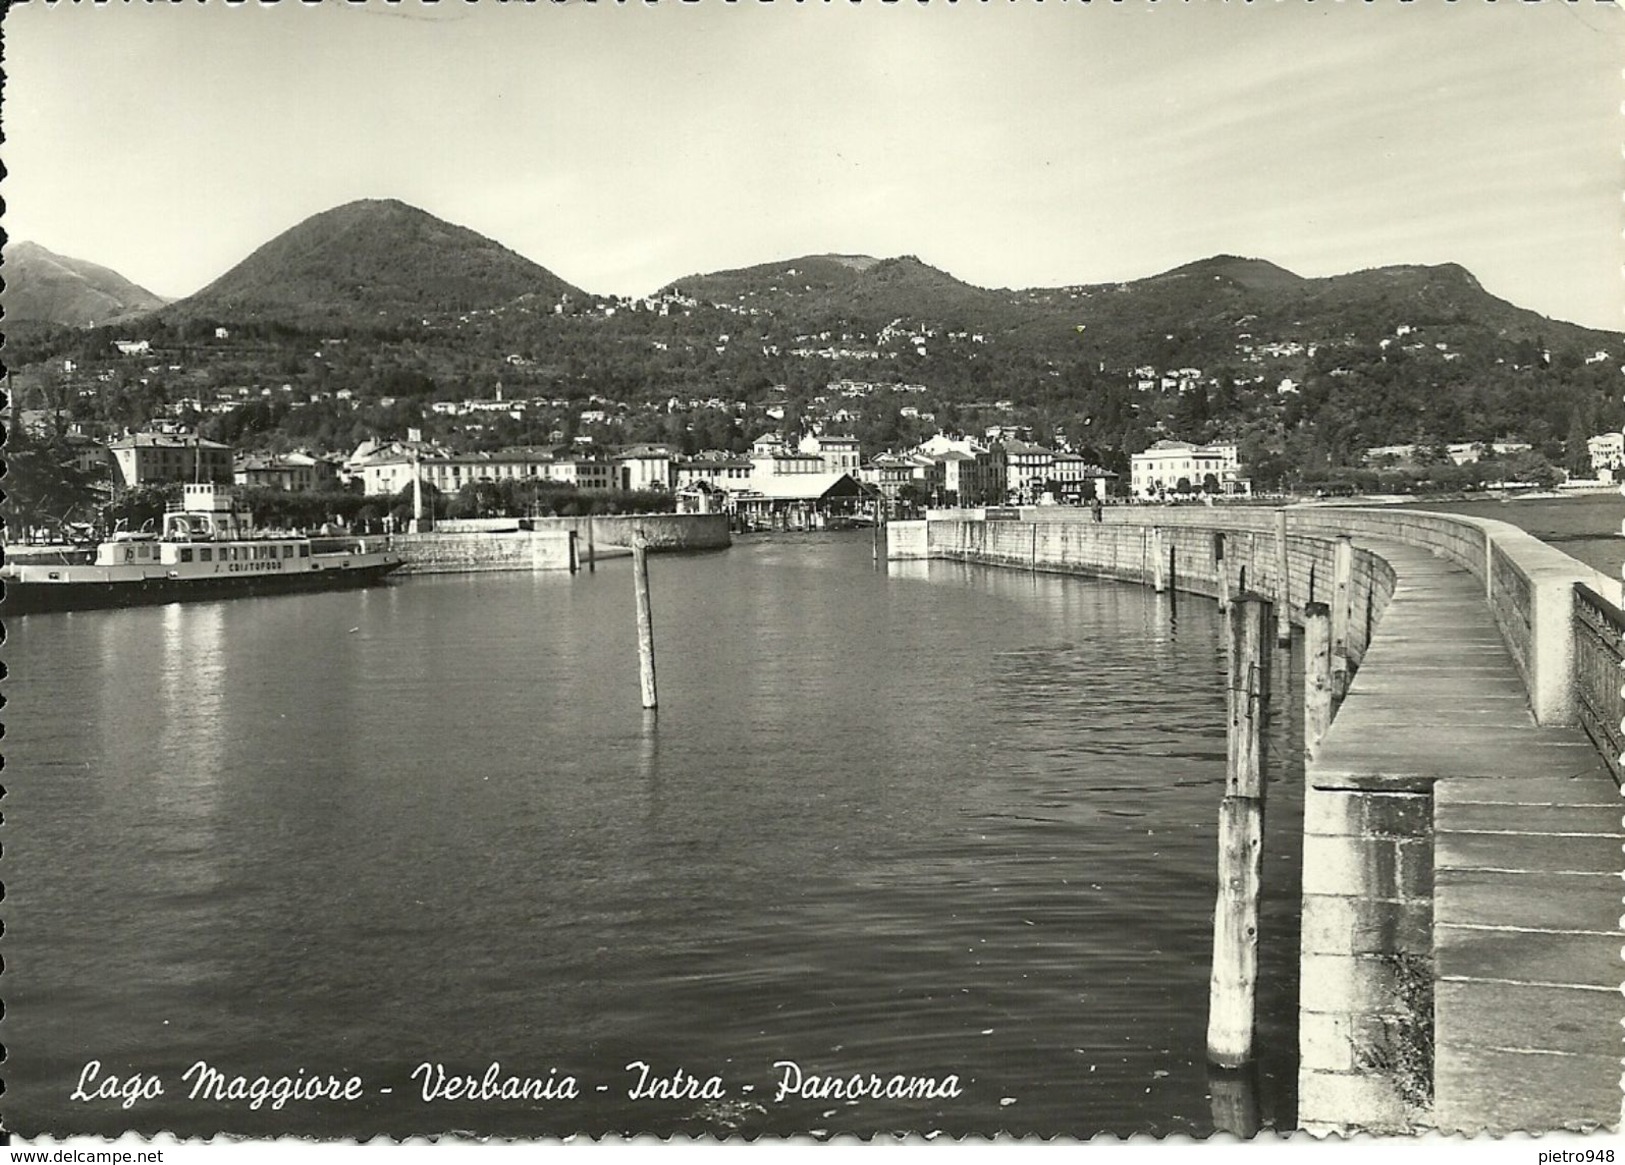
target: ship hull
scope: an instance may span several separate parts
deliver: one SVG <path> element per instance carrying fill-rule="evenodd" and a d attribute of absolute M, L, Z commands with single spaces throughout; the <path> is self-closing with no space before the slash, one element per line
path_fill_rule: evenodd
<path fill-rule="evenodd" d="M 6 577 L 4 597 L 0 601 L 0 619 L 29 614 L 299 593 L 374 586 L 402 564 L 398 558 L 385 561 L 347 566 L 337 565 L 292 573 L 209 574 L 197 577 L 157 577 L 111 580 L 69 578 L 58 581 L 21 581 Z"/>

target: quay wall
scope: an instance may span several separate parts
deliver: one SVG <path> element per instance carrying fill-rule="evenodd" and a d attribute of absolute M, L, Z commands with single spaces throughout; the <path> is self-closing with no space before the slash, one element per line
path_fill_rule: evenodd
<path fill-rule="evenodd" d="M 631 547 L 633 532 L 641 529 L 651 552 L 722 549 L 732 545 L 727 513 L 709 514 L 664 514 L 597 516 L 578 518 L 537 519 L 538 529 L 553 528 L 576 530 L 583 545 L 587 542 L 589 522 L 593 543 L 602 546 Z"/>
<path fill-rule="evenodd" d="M 1281 594 L 1273 519 L 1266 512 L 1260 529 L 1220 529 L 1217 523 L 1141 524 L 1119 521 L 1097 524 L 1090 521 L 983 521 L 954 519 L 890 523 L 887 527 L 889 559 L 938 558 L 1054 573 L 1070 573 L 1154 585 L 1159 552 L 1170 568 L 1163 575 L 1176 590 L 1210 597 L 1250 590 L 1276 599 Z M 1349 659 L 1357 666 L 1394 588 L 1393 572 L 1379 555 L 1354 547 L 1345 637 Z M 1300 623 L 1305 602 L 1331 602 L 1336 539 L 1288 530 L 1286 594 L 1291 620 Z"/>
<path fill-rule="evenodd" d="M 576 539 L 572 531 L 497 531 L 481 533 L 429 533 L 395 535 L 387 540 L 389 548 L 403 557 L 400 573 L 404 575 L 465 572 L 561 570 L 574 570 L 578 561 Z"/>
<path fill-rule="evenodd" d="M 599 545 L 630 547 L 632 532 L 641 528 L 651 550 L 698 550 L 724 548 L 732 544 L 727 514 L 664 514 L 518 518 L 450 519 L 435 523 L 434 532 L 444 534 L 478 534 L 573 531 L 577 533 L 582 544 L 586 545 L 590 526 L 593 542 Z"/>
<path fill-rule="evenodd" d="M 1298 577 L 1304 566 L 1304 544 L 1347 536 L 1357 541 L 1392 541 L 1422 548 L 1468 571 L 1484 585 L 1486 602 L 1524 681 L 1536 719 L 1541 724 L 1575 724 L 1579 716 L 1572 609 L 1574 584 L 1583 583 L 1616 605 L 1625 605 L 1620 581 L 1570 557 L 1511 524 L 1496 520 L 1382 507 L 1299 507 L 1286 508 L 1289 547 L 1296 547 L 1290 569 L 1292 620 L 1299 621 L 1306 596 L 1325 601 L 1320 584 L 1329 577 L 1324 566 L 1315 573 L 1316 595 L 1309 596 L 1309 577 Z M 1075 537 L 1074 549 L 1119 528 L 1136 531 L 1162 530 L 1180 546 L 1176 568 L 1179 589 L 1212 595 L 1216 586 L 1213 558 L 1185 536 L 1172 537 L 1172 530 L 1226 532 L 1233 587 L 1245 561 L 1249 587 L 1274 596 L 1275 509 L 1264 507 L 1110 507 L 1097 524 L 1086 509 L 1059 507 L 1023 507 L 1021 522 L 987 522 L 989 529 L 1004 526 L 1094 530 L 1094 537 Z M 893 523 L 899 552 L 893 557 L 937 558 L 936 547 L 962 519 L 929 519 L 916 523 Z M 1149 583 L 1153 577 L 1149 565 L 1137 575 L 1121 549 L 1105 576 Z M 1019 548 L 1007 540 L 1018 535 L 998 535 L 1001 558 L 1014 565 L 1019 556 Z M 1072 569 L 1098 573 L 1071 562 L 1036 569 Z"/>
<path fill-rule="evenodd" d="M 403 555 L 402 574 L 519 570 L 573 570 L 587 561 L 590 546 L 597 549 L 599 559 L 627 552 L 634 530 L 642 530 L 652 553 L 722 549 L 732 544 L 726 514 L 690 515 L 658 514 L 543 518 L 530 519 L 533 529 L 517 529 L 517 519 L 481 520 L 442 524 L 443 528 L 420 534 L 402 534 L 374 540 Z"/>

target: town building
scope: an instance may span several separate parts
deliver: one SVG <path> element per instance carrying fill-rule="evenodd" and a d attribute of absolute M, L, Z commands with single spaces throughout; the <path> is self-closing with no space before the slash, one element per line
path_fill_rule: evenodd
<path fill-rule="evenodd" d="M 1076 503 L 1105 498 L 1118 475 L 1095 464 L 1080 454 L 1058 452 L 1053 455 L 1047 492 L 1052 493 L 1057 501 Z"/>
<path fill-rule="evenodd" d="M 337 468 L 331 460 L 302 452 L 283 454 L 252 454 L 237 458 L 234 464 L 233 480 L 236 485 L 248 488 L 268 488 L 291 492 L 312 492 L 336 489 L 338 485 Z"/>
<path fill-rule="evenodd" d="M 395 495 L 412 484 L 414 469 L 423 482 L 443 493 L 453 493 L 472 483 L 523 480 L 557 482 L 583 489 L 607 490 L 621 487 L 621 463 L 594 458 L 559 455 L 553 447 L 520 446 L 489 452 L 454 454 L 437 445 L 420 441 L 363 442 L 345 464 L 346 472 L 362 483 L 362 492 L 369 495 Z"/>
<path fill-rule="evenodd" d="M 800 453 L 820 457 L 826 472 L 857 474 L 861 464 L 860 444 L 856 438 L 848 436 L 822 435 L 807 435 L 802 438 L 798 447 Z"/>
<path fill-rule="evenodd" d="M 747 458 L 713 454 L 702 454 L 695 457 L 679 459 L 673 462 L 674 486 L 679 492 L 689 486 L 703 483 L 715 488 L 731 489 L 743 486 L 752 475 L 753 462 Z"/>
<path fill-rule="evenodd" d="M 1147 497 L 1170 493 L 1251 494 L 1250 482 L 1242 478 L 1237 448 L 1232 442 L 1199 445 L 1173 440 L 1160 440 L 1145 451 L 1131 456 L 1131 490 L 1136 497 Z"/>
<path fill-rule="evenodd" d="M 998 477 L 1002 479 L 1006 496 L 1016 501 L 1035 502 L 1047 490 L 1055 456 L 1052 450 L 1022 439 L 1012 437 L 995 442 L 990 449 Z"/>
<path fill-rule="evenodd" d="M 228 485 L 233 482 L 232 451 L 229 446 L 192 435 L 151 432 L 139 432 L 122 437 L 110 443 L 108 447 L 114 488 L 132 488 L 137 486 L 178 482 L 205 482 Z"/>
<path fill-rule="evenodd" d="M 670 492 L 673 488 L 673 469 L 674 455 L 670 448 L 663 446 L 636 446 L 612 458 L 617 468 L 617 488 L 630 491 L 651 491 Z"/>
<path fill-rule="evenodd" d="M 1592 470 L 1596 476 L 1605 480 L 1614 480 L 1622 466 L 1625 466 L 1625 433 L 1611 432 L 1589 438 L 1587 444 Z"/>

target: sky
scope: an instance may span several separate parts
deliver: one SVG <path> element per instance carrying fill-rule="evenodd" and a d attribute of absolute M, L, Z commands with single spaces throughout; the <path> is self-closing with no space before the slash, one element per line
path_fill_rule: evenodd
<path fill-rule="evenodd" d="M 9 236 L 105 265 L 163 296 L 191 294 L 301 219 L 353 199 L 394 197 L 489 236 L 593 293 L 640 295 L 687 275 L 826 252 L 913 255 L 981 287 L 1024 287 L 1131 280 L 1220 252 L 1265 258 L 1310 277 L 1393 264 L 1462 263 L 1493 293 L 1556 318 L 1625 331 L 1625 81 L 1621 5 L 1590 0 L 1238 0 L 775 2 L 417 3 L 43 5 L 12 6 L 4 21 L 3 224 Z"/>

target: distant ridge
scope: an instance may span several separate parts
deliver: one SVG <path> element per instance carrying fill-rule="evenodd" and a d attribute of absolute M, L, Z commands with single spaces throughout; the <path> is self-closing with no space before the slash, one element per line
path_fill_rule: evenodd
<path fill-rule="evenodd" d="M 1228 255 L 1220 255 L 1183 265 L 1151 278 L 1155 280 L 1165 280 L 1177 278 L 1205 278 L 1253 291 L 1276 291 L 1297 288 L 1303 284 L 1303 278 L 1288 270 L 1266 260 Z"/>
<path fill-rule="evenodd" d="M 242 321 L 274 319 L 292 323 L 342 322 L 354 325 L 402 323 L 427 313 L 491 309 L 525 296 L 553 302 L 567 295 L 580 299 L 586 294 L 551 272 L 490 239 L 394 199 L 355 201 L 315 215 L 270 240 L 201 291 L 170 306 L 163 314 L 172 318 L 211 318 Z"/>
<path fill-rule="evenodd" d="M 40 244 L 28 241 L 5 244 L 0 275 L 6 285 L 1 299 L 8 325 L 41 324 L 84 327 L 115 322 L 159 308 L 167 301 L 105 266 L 54 253 Z"/>

